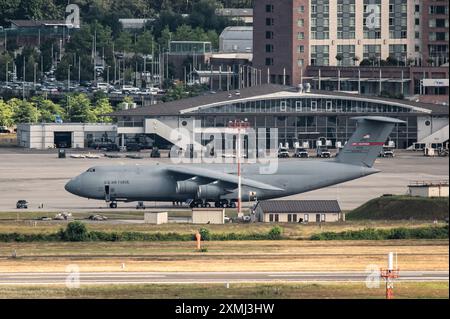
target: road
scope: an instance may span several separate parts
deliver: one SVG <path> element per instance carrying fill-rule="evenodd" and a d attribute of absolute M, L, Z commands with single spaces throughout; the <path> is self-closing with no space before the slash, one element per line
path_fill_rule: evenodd
<path fill-rule="evenodd" d="M 80 284 L 157 284 L 222 283 L 281 282 L 365 282 L 369 273 L 355 272 L 100 272 L 96 273 L 92 272 L 80 273 L 79 276 L 74 273 L 0 273 L 0 285 L 33 285 L 64 284 L 78 278 Z M 449 281 L 449 271 L 406 271 L 400 273 L 400 277 L 396 280 L 407 282 L 418 282 Z"/>

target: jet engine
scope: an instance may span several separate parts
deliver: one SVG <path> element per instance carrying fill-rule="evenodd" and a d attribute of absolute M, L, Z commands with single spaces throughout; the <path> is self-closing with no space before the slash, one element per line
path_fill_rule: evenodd
<path fill-rule="evenodd" d="M 176 191 L 177 194 L 196 194 L 198 189 L 199 185 L 196 181 L 191 180 L 187 180 L 185 181 L 181 181 L 177 182 Z"/>
<path fill-rule="evenodd" d="M 220 196 L 227 194 L 227 192 L 224 188 L 219 185 L 213 184 L 209 184 L 205 185 L 202 185 L 198 187 L 197 196 L 199 199 L 206 200 L 216 200 L 220 199 Z"/>

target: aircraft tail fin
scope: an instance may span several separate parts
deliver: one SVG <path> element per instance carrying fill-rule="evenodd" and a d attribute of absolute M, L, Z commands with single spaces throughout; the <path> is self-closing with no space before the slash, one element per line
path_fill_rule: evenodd
<path fill-rule="evenodd" d="M 372 167 L 375 161 L 396 124 L 404 123 L 404 121 L 388 117 L 370 116 L 354 117 L 358 122 L 358 126 L 355 132 L 344 147 L 339 153 L 336 159 L 337 162 L 368 167 Z"/>

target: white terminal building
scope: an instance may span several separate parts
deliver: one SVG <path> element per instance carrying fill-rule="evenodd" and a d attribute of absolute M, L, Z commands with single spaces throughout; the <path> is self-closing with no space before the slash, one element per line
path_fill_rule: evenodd
<path fill-rule="evenodd" d="M 247 120 L 254 130 L 276 128 L 278 132 L 278 142 L 291 148 L 297 145 L 313 149 L 320 145 L 319 141 L 326 141 L 328 147 L 335 148 L 346 143 L 355 130 L 357 124 L 353 117 L 364 115 L 387 116 L 403 120 L 405 123 L 396 125 L 386 143 L 400 149 L 412 149 L 417 146 L 439 148 L 447 145 L 449 138 L 449 105 L 421 103 L 404 100 L 380 98 L 340 92 L 322 91 L 307 91 L 288 86 L 270 84 L 245 88 L 238 91 L 209 92 L 196 97 L 149 106 L 122 110 L 108 115 L 116 120 L 116 124 L 22 124 L 18 126 L 18 144 L 23 147 L 42 149 L 53 147 L 89 147 L 94 143 L 111 141 L 122 147 L 127 141 L 152 140 L 159 148 L 175 145 L 185 150 L 195 145 L 183 145 L 183 138 L 174 139 L 173 132 L 177 129 L 182 129 L 192 135 L 200 129 L 207 128 L 219 133 L 225 133 L 230 121 Z M 210 142 L 210 135 L 195 138 L 203 144 Z M 274 147 L 271 140 L 267 140 L 265 144 Z"/>

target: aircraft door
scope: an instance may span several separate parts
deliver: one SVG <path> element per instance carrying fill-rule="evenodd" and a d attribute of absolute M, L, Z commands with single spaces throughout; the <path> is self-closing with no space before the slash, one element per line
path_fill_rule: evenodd
<path fill-rule="evenodd" d="M 105 200 L 106 202 L 110 202 L 110 185 L 105 185 L 104 189 L 105 193 Z"/>

